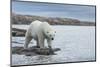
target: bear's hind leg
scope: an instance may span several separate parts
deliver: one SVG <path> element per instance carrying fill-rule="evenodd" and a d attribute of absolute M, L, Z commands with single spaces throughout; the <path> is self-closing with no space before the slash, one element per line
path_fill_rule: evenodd
<path fill-rule="evenodd" d="M 28 45 L 32 39 L 32 37 L 28 36 L 25 38 L 24 50 L 25 49 L 29 48 L 28 47 Z"/>

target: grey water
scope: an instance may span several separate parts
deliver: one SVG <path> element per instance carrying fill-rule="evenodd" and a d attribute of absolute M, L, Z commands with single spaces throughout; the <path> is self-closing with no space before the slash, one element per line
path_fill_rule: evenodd
<path fill-rule="evenodd" d="M 21 65 L 42 64 L 54 63 L 73 62 L 88 61 L 95 61 L 95 44 L 96 46 L 95 41 L 95 26 L 72 26 L 60 25 L 56 25 L 52 27 L 56 30 L 56 36 L 52 44 L 52 47 L 55 48 L 60 48 L 61 50 L 57 52 L 56 51 L 56 55 L 41 55 L 29 56 L 14 54 L 12 54 L 12 65 Z M 12 47 L 18 46 L 21 47 L 19 46 L 24 46 L 25 38 L 26 37 L 12 37 Z M 36 44 L 36 43 L 33 39 L 29 45 L 29 47 L 37 45 Z M 26 28 L 29 26 L 25 26 L 16 25 L 12 27 L 20 27 L 20 28 L 24 26 L 25 29 Z M 47 43 L 45 41 L 45 43 L 47 47 Z"/>

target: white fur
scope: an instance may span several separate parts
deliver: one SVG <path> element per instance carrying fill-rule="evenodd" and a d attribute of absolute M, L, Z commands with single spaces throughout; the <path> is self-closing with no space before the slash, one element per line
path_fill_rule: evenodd
<path fill-rule="evenodd" d="M 55 31 L 52 29 L 51 25 L 50 25 L 46 22 L 42 22 L 37 20 L 33 22 L 32 22 L 29 27 L 26 33 L 25 38 L 25 43 L 24 47 L 25 49 L 29 47 L 28 46 L 29 42 L 33 39 L 36 40 L 37 44 L 38 47 L 42 48 L 46 47 L 44 45 L 44 40 L 46 39 L 48 44 L 48 48 L 49 46 L 51 49 L 51 45 L 52 37 L 53 39 L 55 35 Z"/>

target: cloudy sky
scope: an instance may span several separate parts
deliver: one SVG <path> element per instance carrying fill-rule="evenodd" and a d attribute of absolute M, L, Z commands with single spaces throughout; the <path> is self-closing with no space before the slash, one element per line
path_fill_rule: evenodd
<path fill-rule="evenodd" d="M 94 22 L 95 20 L 95 7 L 93 6 L 87 6 L 75 5 L 71 5 L 65 4 L 67 5 L 63 4 L 57 4 L 43 3 L 29 2 L 21 2 L 13 1 L 12 4 L 12 12 L 19 14 L 30 15 L 42 16 L 49 17 L 57 17 L 68 18 L 72 18 L 81 20 L 86 21 L 90 21 Z"/>

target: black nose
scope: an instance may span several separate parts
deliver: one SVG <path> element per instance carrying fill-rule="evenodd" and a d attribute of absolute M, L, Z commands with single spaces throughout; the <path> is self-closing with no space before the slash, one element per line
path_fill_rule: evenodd
<path fill-rule="evenodd" d="M 51 39 L 54 40 L 54 38 Z"/>

